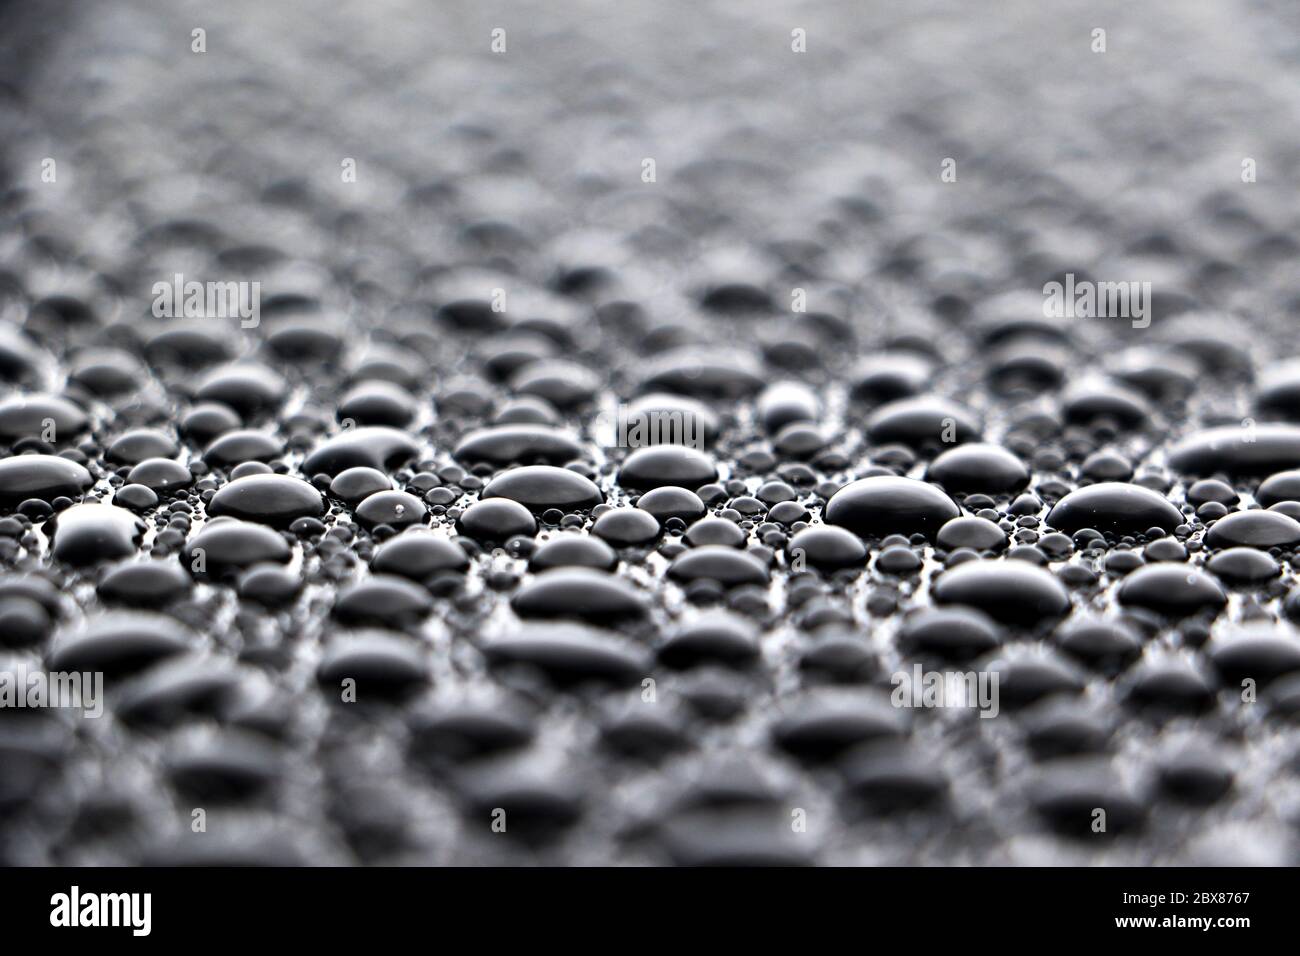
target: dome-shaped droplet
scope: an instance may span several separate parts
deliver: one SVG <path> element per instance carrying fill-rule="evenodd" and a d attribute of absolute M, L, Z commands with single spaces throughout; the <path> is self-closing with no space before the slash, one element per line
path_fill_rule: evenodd
<path fill-rule="evenodd" d="M 589 479 L 572 470 L 544 465 L 518 467 L 501 473 L 488 484 L 481 494 L 482 499 L 505 498 L 518 502 L 537 514 L 553 509 L 569 511 L 590 509 L 604 500 L 599 488 Z"/>
<path fill-rule="evenodd" d="M 1051 527 L 1070 534 L 1086 528 L 1119 534 L 1140 534 L 1155 526 L 1170 533 L 1185 520 L 1179 510 L 1160 494 L 1142 486 L 1116 482 L 1103 482 L 1078 489 L 1062 498 L 1049 513 L 1046 520 Z"/>
<path fill-rule="evenodd" d="M 300 517 L 319 517 L 324 511 L 324 504 L 320 494 L 310 483 L 287 475 L 267 474 L 238 478 L 219 489 L 208 505 L 208 513 L 214 516 L 224 515 L 279 527 L 287 527 Z"/>
<path fill-rule="evenodd" d="M 874 476 L 852 482 L 835 493 L 825 505 L 824 516 L 827 523 L 844 527 L 862 537 L 881 537 L 891 534 L 921 534 L 932 539 L 943 524 L 960 514 L 958 507 L 944 492 L 932 485 L 909 478 L 886 476 Z"/>
<path fill-rule="evenodd" d="M 967 562 L 943 572 L 932 585 L 932 596 L 940 604 L 960 604 L 975 608 L 1003 623 L 1031 626 L 1058 620 L 1066 615 L 1070 608 L 1069 595 L 1058 579 L 1047 570 L 1020 560 L 984 560 Z"/>
<path fill-rule="evenodd" d="M 74 565 L 84 565 L 126 557 L 134 554 L 144 531 L 144 525 L 133 512 L 107 504 L 81 504 L 68 508 L 56 516 L 53 537 L 53 554 L 56 559 Z"/>
<path fill-rule="evenodd" d="M 91 486 L 93 478 L 85 467 L 62 457 L 47 455 L 19 455 L 0 460 L 0 506 L 11 507 L 31 498 L 49 502 L 60 496 L 76 499 Z"/>

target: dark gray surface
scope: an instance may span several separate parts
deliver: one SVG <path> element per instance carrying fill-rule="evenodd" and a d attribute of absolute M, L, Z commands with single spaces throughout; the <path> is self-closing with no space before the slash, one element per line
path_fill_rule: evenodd
<path fill-rule="evenodd" d="M 1085 455 L 1109 447 L 1148 474 L 1163 474 L 1172 442 L 1203 427 L 1259 418 L 1252 372 L 1295 353 L 1300 103 L 1295 11 L 1282 3 L 901 4 L 131 3 L 5 8 L 4 187 L 0 304 L 5 323 L 30 335 L 39 355 L 30 379 L 7 390 L 62 389 L 91 346 L 124 350 L 108 359 L 140 387 L 85 400 L 97 440 L 87 448 L 100 495 L 114 484 L 99 452 L 133 426 L 174 432 L 202 372 L 138 360 L 160 328 L 149 312 L 152 283 L 171 277 L 261 281 L 265 313 L 257 330 L 224 319 L 198 325 L 236 354 L 278 370 L 290 390 L 275 414 L 248 423 L 286 441 L 289 474 L 335 425 L 339 402 L 369 349 L 390 346 L 412 363 L 418 417 L 405 429 L 434 469 L 510 398 L 508 384 L 479 380 L 503 332 L 477 320 L 459 329 L 434 313 L 451 298 L 507 289 L 505 322 L 539 330 L 556 356 L 595 373 L 595 399 L 561 411 L 610 504 L 625 504 L 608 423 L 667 345 L 699 343 L 710 358 L 741 349 L 764 380 L 803 379 L 819 397 L 831 455 L 813 461 L 816 481 L 842 484 L 893 458 L 862 430 L 872 404 L 849 397 L 855 363 L 894 343 L 935 353 L 922 390 L 963 402 L 983 419 L 983 435 L 1031 459 L 1034 485 L 1075 487 Z M 797 608 L 785 557 L 774 560 L 771 586 L 729 598 L 762 636 L 757 664 L 670 669 L 645 653 L 702 612 L 668 576 L 665 556 L 623 551 L 616 575 L 650 607 L 649 619 L 592 636 L 564 623 L 525 629 L 509 606 L 527 564 L 502 552 L 477 556 L 463 584 L 396 640 L 431 675 L 431 687 L 402 705 L 341 704 L 315 680 L 325 649 L 358 636 L 331 611 L 338 583 L 364 579 L 373 544 L 364 530 L 344 546 L 295 539 L 292 569 L 308 586 L 289 609 L 266 611 L 219 585 L 187 586 L 162 612 L 188 623 L 198 671 L 231 675 L 241 702 L 147 728 L 127 726 L 118 684 L 103 720 L 0 713 L 0 775 L 9 781 L 0 855 L 8 863 L 114 864 L 158 860 L 453 864 L 760 861 L 877 864 L 1295 863 L 1295 726 L 1266 698 L 1246 706 L 1214 654 L 1254 617 L 1274 621 L 1281 641 L 1299 642 L 1280 605 L 1295 575 L 1287 554 L 1281 580 L 1236 590 L 1209 632 L 1151 619 L 1141 660 L 1116 677 L 1065 658 L 1051 627 L 997 629 L 1008 654 L 1043 655 L 1079 680 L 1061 699 L 1065 724 L 1101 738 L 1088 760 L 1054 764 L 1027 744 L 1053 718 L 1043 705 L 985 720 L 952 711 L 908 712 L 892 788 L 904 804 L 939 780 L 947 797 L 905 814 L 864 808 L 851 791 L 871 753 L 815 764 L 782 753 L 771 736 L 785 715 L 814 712 L 826 693 L 799 660 L 834 639 L 867 648 L 872 678 L 840 689 L 850 729 L 890 725 L 889 675 L 913 661 L 896 637 L 903 613 L 929 605 L 933 550 L 920 577 L 892 577 L 873 565 L 826 581 L 824 594 Z M 1018 389 L 980 330 L 1000 292 L 1028 291 L 1015 316 L 1033 319 L 1043 283 L 1063 273 L 1152 282 L 1158 309 L 1146 330 L 1115 319 L 1058 320 L 1054 343 L 1024 334 L 1012 342 L 1062 382 Z M 640 686 L 563 688 L 487 667 L 495 641 L 521 636 L 614 642 L 657 683 L 657 704 L 642 703 Z M 40 536 L 4 547 L 5 576 L 44 572 L 65 592 L 55 635 L 12 655 L 31 664 L 110 611 L 95 587 L 104 570 L 54 562 Z M 469 708 L 514 716 L 530 741 L 489 760 L 430 763 L 411 754 L 423 714 Z M 1109 430 L 1062 423 L 1074 386 L 1140 362 L 1170 371 L 1176 396 Z M 727 425 L 705 453 L 751 492 L 788 462 L 744 457 L 770 447 L 748 396 L 708 400 Z M 1169 662 L 1194 670 L 1217 696 L 1202 714 L 1158 718 L 1134 705 L 1129 685 Z M 625 714 L 666 722 L 681 749 L 653 763 L 612 755 L 604 731 Z M 1069 838 L 1033 809 L 1081 789 L 1069 825 L 1094 804 L 1142 825 L 1123 833 Z M 1198 785 L 1228 767 L 1233 789 L 1195 808 L 1159 789 L 1156 769 L 1186 750 Z M 1075 554 L 1050 565 L 1096 568 L 1101 584 L 1072 588 L 1073 615 L 1121 615 L 1104 558 Z M 734 315 L 701 308 L 708 289 L 735 283 L 770 295 L 773 307 Z M 321 326 L 330 361 L 276 352 L 277 328 Z M 71 296 L 94 314 L 78 326 L 31 307 L 49 295 Z M 558 274 L 604 267 L 605 283 L 554 294 Z M 142 553 L 177 562 L 150 515 Z M 540 831 L 489 829 L 494 806 Z M 794 286 L 830 321 L 788 313 Z M 182 773 L 192 752 L 215 755 L 210 774 Z M 1188 481 L 1171 473 L 1166 497 L 1181 507 Z M 799 489 L 815 518 L 828 488 Z M 313 308 L 273 314 L 278 293 Z M 190 52 L 192 28 L 207 29 L 207 54 Z M 40 182 L 42 158 L 57 160 L 58 183 Z M 196 806 L 208 809 L 207 833 L 189 832 Z M 1090 51 L 1092 28 L 1107 29 L 1107 53 Z M 1240 181 L 1244 157 L 1258 161 L 1258 183 Z M 807 54 L 790 51 L 794 27 L 807 29 Z M 203 443 L 184 440 L 177 459 L 198 460 Z M 508 33 L 504 56 L 488 51 L 495 27 Z M 336 505 L 326 524 L 354 524 L 350 510 Z M 343 159 L 356 159 L 357 182 L 340 182 Z M 939 181 L 947 157 L 957 159 L 957 183 Z M 641 182 L 643 158 L 656 159 L 657 182 Z M 791 831 L 793 809 L 807 811 L 807 833 Z M 432 515 L 437 533 L 455 533 L 448 515 Z M 921 478 L 926 453 L 901 466 Z M 218 803 L 234 783 L 251 794 Z M 465 408 L 466 388 L 490 408 Z"/>

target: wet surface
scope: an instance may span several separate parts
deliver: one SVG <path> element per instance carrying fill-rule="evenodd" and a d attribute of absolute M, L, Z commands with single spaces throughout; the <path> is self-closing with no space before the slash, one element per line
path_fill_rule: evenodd
<path fill-rule="evenodd" d="M 103 672 L 105 714 L 0 707 L 0 862 L 13 863 L 683 863 L 1296 863 L 1300 752 L 1300 380 L 1298 194 L 1300 107 L 1295 12 L 1281 3 L 1004 5 L 996 15 L 941 1 L 867 10 L 856 4 L 456 5 L 379 0 L 322 13 L 304 4 L 69 4 L 54 29 L 6 5 L 0 116 L 0 667 Z M 1150 282 L 1149 320 L 1046 316 L 1043 286 L 1078 280 Z M 966 707 L 894 706 L 895 675 L 917 668 L 997 677 L 997 717 Z M 259 318 L 156 316 L 154 283 L 260 283 Z M 685 447 L 634 427 L 651 413 L 691 426 Z"/>

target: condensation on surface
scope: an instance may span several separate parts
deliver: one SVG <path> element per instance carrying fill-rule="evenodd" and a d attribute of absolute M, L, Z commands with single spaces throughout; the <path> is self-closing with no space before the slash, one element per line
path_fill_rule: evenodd
<path fill-rule="evenodd" d="M 7 666 L 97 662 L 110 672 L 106 716 L 0 711 L 0 859 L 10 863 L 225 862 L 547 864 L 762 862 L 840 864 L 1293 863 L 1299 639 L 1290 621 L 1300 481 L 1259 482 L 1300 465 L 1300 374 L 1294 369 L 1300 105 L 1294 11 L 1282 3 L 890 4 L 372 3 L 4 5 L 0 262 L 0 450 L 71 456 L 92 480 L 27 461 L 20 472 L 67 502 L 21 505 L 19 470 L 0 471 L 0 615 Z M 639 454 L 616 443 L 627 402 L 664 392 L 675 409 L 716 416 L 697 455 Z M 891 707 L 891 678 L 913 667 L 1001 675 L 1001 712 Z M 202 282 L 260 283 L 260 318 L 157 319 L 154 286 L 178 275 Z M 1043 315 L 1044 283 L 1150 282 L 1149 321 Z M 70 425 L 50 441 L 11 402 L 49 392 L 33 406 Z M 892 475 L 945 485 L 938 504 L 875 481 Z M 930 463 L 977 440 L 1002 446 L 961 467 Z M 131 510 L 113 517 L 62 510 L 85 495 Z M 1080 514 L 1056 503 L 1084 485 L 1110 483 Z M 639 503 L 658 529 L 596 522 Z M 476 463 L 453 456 L 468 434 L 480 435 Z M 440 543 L 377 554 L 421 532 Z M 361 700 L 338 699 L 357 674 Z M 196 572 L 194 547 L 217 564 Z"/>

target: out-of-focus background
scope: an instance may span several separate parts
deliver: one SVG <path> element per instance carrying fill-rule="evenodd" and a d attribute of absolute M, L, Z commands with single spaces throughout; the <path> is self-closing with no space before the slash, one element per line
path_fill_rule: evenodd
<path fill-rule="evenodd" d="M 1240 269 L 1269 267 L 1231 232 L 1206 223 L 1227 195 L 1278 231 L 1293 225 L 1292 174 L 1297 166 L 1297 13 L 1286 2 L 1002 3 L 993 8 L 963 3 L 420 3 L 378 3 L 70 4 L 7 6 L 7 112 L 17 114 L 5 143 L 14 186 L 35 185 L 43 156 L 60 161 L 59 188 L 33 189 L 28 200 L 54 231 L 75 233 L 89 264 L 132 289 L 133 278 L 115 242 L 148 215 L 213 216 L 248 242 L 292 241 L 307 257 L 344 255 L 339 238 L 355 239 L 350 267 L 375 281 L 367 293 L 387 301 L 405 294 L 420 269 L 464 257 L 462 225 L 502 220 L 526 235 L 530 249 L 510 249 L 512 265 L 524 272 L 544 270 L 551 240 L 575 229 L 650 230 L 663 240 L 637 258 L 644 270 L 677 276 L 697 263 L 700 248 L 744 245 L 747 239 L 811 238 L 845 203 L 883 224 L 852 242 L 828 243 L 825 272 L 857 283 L 871 273 L 871 254 L 906 258 L 909 244 L 935 247 L 910 291 L 929 296 L 936 285 L 1033 284 L 1045 270 L 1017 273 L 1026 263 L 1189 271 L 1161 283 L 1210 283 L 1219 302 L 1272 312 L 1279 292 L 1162 256 L 1161 236 Z M 1240 189 L 1241 160 L 1255 159 L 1259 178 L 1249 191 Z M 347 215 L 346 236 L 305 224 Z M 657 163 L 656 188 L 641 189 L 641 160 Z M 940 182 L 940 163 L 957 160 L 957 188 Z M 357 160 L 357 182 L 340 183 L 340 161 Z M 194 28 L 206 29 L 207 54 L 190 52 Z M 794 29 L 806 30 L 806 54 L 791 52 Z M 491 52 L 492 30 L 504 30 L 506 53 Z M 1094 29 L 1105 30 L 1105 53 L 1094 52 Z"/>

